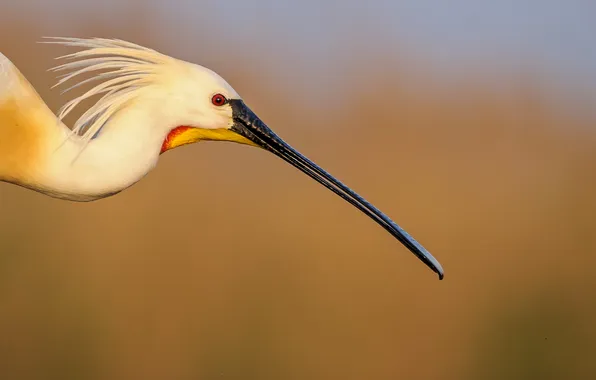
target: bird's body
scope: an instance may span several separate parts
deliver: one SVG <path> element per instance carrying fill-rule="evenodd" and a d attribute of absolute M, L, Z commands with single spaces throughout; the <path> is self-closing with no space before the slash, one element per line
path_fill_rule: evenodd
<path fill-rule="evenodd" d="M 163 144 L 170 130 L 178 126 L 171 116 L 172 106 L 168 107 L 166 103 L 174 103 L 174 97 L 169 98 L 166 91 L 156 91 L 161 88 L 167 88 L 168 83 L 155 82 L 139 88 L 135 88 L 134 97 L 126 98 L 124 104 L 115 104 L 115 110 L 110 110 L 109 120 L 84 134 L 74 133 L 55 116 L 24 76 L 7 58 L 2 56 L 0 63 L 0 152 L 0 179 L 33 189 L 58 198 L 76 201 L 92 201 L 115 194 L 135 183 L 155 167 Z M 138 51 L 144 50 L 116 46 L 115 53 L 132 56 Z M 106 58 L 100 64 L 113 62 L 119 65 L 118 70 L 125 68 L 125 63 Z M 183 62 L 167 57 L 172 65 L 184 66 Z M 92 121 L 82 118 L 79 132 Z M 101 131 L 101 138 L 90 139 L 90 134 Z M 100 46 L 88 51 L 101 53 Z M 123 74 L 115 79 L 126 79 Z M 92 62 L 84 68 L 97 63 Z"/>
<path fill-rule="evenodd" d="M 73 134 L 50 110 L 23 75 L 6 59 L 2 66 L 3 72 L 0 95 L 0 179 L 33 189 L 58 198 L 80 201 L 96 200 L 116 193 L 136 182 L 154 167 L 157 162 L 162 141 L 150 134 L 148 128 L 142 128 L 143 124 L 131 123 L 125 128 L 115 128 L 122 123 L 126 123 L 126 118 L 131 118 L 135 114 L 123 114 L 113 120 L 110 128 L 106 128 L 101 138 L 94 139 L 84 148 L 85 143 L 81 137 Z"/>
<path fill-rule="evenodd" d="M 59 38 L 50 42 L 83 48 L 78 52 L 62 57 L 70 61 L 54 69 L 66 72 L 58 84 L 63 84 L 85 74 L 94 74 L 89 79 L 76 83 L 74 87 L 95 82 L 94 87 L 65 105 L 56 117 L 33 87 L 9 59 L 0 54 L 0 181 L 8 182 L 58 198 L 74 201 L 93 201 L 113 195 L 129 187 L 140 180 L 156 166 L 161 153 L 179 146 L 204 140 L 227 141 L 255 146 L 268 150 L 310 176 L 378 222 L 442 277 L 442 269 L 436 260 L 409 235 L 373 206 L 285 143 L 252 113 L 229 84 L 216 73 L 204 67 L 179 60 L 141 46 L 120 40 Z M 61 120 L 83 101 L 100 94 L 101 98 L 82 115 L 71 130 Z"/>

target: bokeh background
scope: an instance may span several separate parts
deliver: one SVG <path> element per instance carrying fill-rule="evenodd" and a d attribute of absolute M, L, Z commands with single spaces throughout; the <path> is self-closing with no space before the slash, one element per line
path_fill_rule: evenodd
<path fill-rule="evenodd" d="M 55 112 L 68 98 L 49 88 L 57 80 L 46 70 L 55 65 L 54 58 L 71 50 L 36 43 L 44 36 L 111 37 L 129 40 L 214 69 L 230 81 L 249 105 L 287 141 L 366 197 L 422 242 L 443 264 L 447 276 L 441 282 L 397 241 L 351 206 L 275 157 L 253 148 L 223 143 L 203 143 L 164 154 L 156 170 L 135 186 L 114 197 L 85 205 L 55 200 L 9 184 L 0 185 L 0 379 L 557 379 L 596 379 L 596 241 L 594 229 L 596 178 L 596 4 L 586 1 L 382 1 L 159 1 L 0 0 L 0 48 L 26 75 Z"/>

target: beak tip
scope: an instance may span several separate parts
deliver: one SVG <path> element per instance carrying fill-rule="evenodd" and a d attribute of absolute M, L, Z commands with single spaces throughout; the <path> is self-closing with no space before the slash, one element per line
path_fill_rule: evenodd
<path fill-rule="evenodd" d="M 443 280 L 444 278 L 444 271 L 441 265 L 437 262 L 436 261 L 434 268 L 435 272 L 438 274 L 439 280 Z"/>
<path fill-rule="evenodd" d="M 424 260 L 428 267 L 434 271 L 438 276 L 440 281 L 444 279 L 444 271 L 441 265 L 430 253 L 426 252 L 425 258 L 428 260 Z"/>

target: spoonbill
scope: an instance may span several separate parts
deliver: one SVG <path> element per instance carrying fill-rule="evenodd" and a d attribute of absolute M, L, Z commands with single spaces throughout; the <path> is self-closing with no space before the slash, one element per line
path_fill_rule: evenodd
<path fill-rule="evenodd" d="M 30 83 L 7 57 L 0 53 L 0 181 L 11 183 L 49 196 L 70 201 L 89 202 L 112 196 L 135 184 L 155 167 L 161 154 L 176 147 L 205 140 L 234 142 L 264 149 L 283 159 L 333 192 L 371 218 L 397 239 L 442 279 L 443 270 L 439 262 L 420 244 L 392 220 L 363 198 L 289 145 L 256 116 L 239 95 L 219 74 L 205 67 L 177 59 L 140 45 L 117 39 L 51 37 L 42 42 L 77 48 L 76 52 L 58 58 L 66 62 L 50 70 L 63 73 L 56 86 L 74 82 L 66 91 L 90 83 L 95 84 L 87 91 L 66 103 L 55 116 Z M 102 96 L 79 117 L 71 129 L 61 121 L 82 102 L 97 95 Z M 89 79 L 81 80 L 83 74 L 91 75 Z"/>

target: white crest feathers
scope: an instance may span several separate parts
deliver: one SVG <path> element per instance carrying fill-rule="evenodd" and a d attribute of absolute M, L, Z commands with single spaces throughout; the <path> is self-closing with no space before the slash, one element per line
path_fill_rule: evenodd
<path fill-rule="evenodd" d="M 83 50 L 57 58 L 71 61 L 50 69 L 50 71 L 65 72 L 54 87 L 62 85 L 81 75 L 103 71 L 87 79 L 76 83 L 62 92 L 64 93 L 80 86 L 94 82 L 100 82 L 83 94 L 66 103 L 59 111 L 58 119 L 61 120 L 83 101 L 97 95 L 104 94 L 97 102 L 79 117 L 72 129 L 72 134 L 78 134 L 88 143 L 101 129 L 112 116 L 123 108 L 149 86 L 158 82 L 162 72 L 176 60 L 154 50 L 121 40 L 98 38 L 91 39 L 51 37 L 51 41 L 42 42 L 83 48 Z"/>

